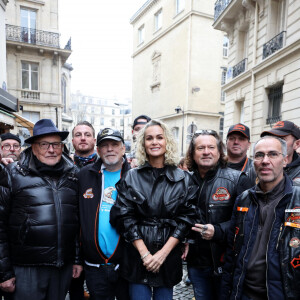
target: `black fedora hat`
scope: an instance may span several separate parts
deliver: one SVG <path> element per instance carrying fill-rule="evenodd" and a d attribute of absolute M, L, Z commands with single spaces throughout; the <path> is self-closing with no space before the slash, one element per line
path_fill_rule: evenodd
<path fill-rule="evenodd" d="M 59 131 L 51 119 L 41 119 L 35 123 L 33 130 L 33 136 L 32 136 L 25 140 L 25 143 L 32 144 L 36 138 L 47 135 L 51 135 L 55 134 L 60 136 L 62 141 L 66 139 L 69 134 L 69 132 L 67 131 Z"/>

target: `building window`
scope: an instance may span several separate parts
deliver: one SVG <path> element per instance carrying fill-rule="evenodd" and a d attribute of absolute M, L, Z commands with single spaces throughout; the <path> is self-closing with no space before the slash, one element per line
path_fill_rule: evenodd
<path fill-rule="evenodd" d="M 138 44 L 140 44 L 144 42 L 145 34 L 145 28 L 143 24 L 138 30 Z"/>
<path fill-rule="evenodd" d="M 63 111 L 65 114 L 67 110 L 66 105 L 67 107 L 66 92 L 66 85 L 67 87 L 66 81 L 64 77 L 62 77 L 61 84 L 61 89 L 62 101 L 63 107 Z"/>
<path fill-rule="evenodd" d="M 120 126 L 124 126 L 124 119 L 120 119 Z"/>
<path fill-rule="evenodd" d="M 38 65 L 39 64 L 35 63 L 22 62 L 22 89 L 37 90 L 38 90 Z"/>
<path fill-rule="evenodd" d="M 112 115 L 115 115 L 115 109 L 112 109 Z"/>
<path fill-rule="evenodd" d="M 162 9 L 160 9 L 154 16 L 154 31 L 155 31 L 159 30 L 162 26 Z"/>
<path fill-rule="evenodd" d="M 23 111 L 22 114 L 23 117 L 29 120 L 34 123 L 35 123 L 40 120 L 40 112 L 27 111 Z"/>
<path fill-rule="evenodd" d="M 101 107 L 101 114 L 104 114 L 104 107 Z"/>
<path fill-rule="evenodd" d="M 36 42 L 36 11 L 31 10 L 23 8 L 21 8 L 21 37 L 23 42 L 34 43 Z"/>
<path fill-rule="evenodd" d="M 221 81 L 221 85 L 224 85 L 226 82 L 227 69 L 226 68 L 222 68 Z"/>
<path fill-rule="evenodd" d="M 184 10 L 185 6 L 185 0 L 176 0 L 176 14 L 177 14 Z"/>
<path fill-rule="evenodd" d="M 221 94 L 221 102 L 225 103 L 226 98 L 226 94 L 222 89 Z"/>
<path fill-rule="evenodd" d="M 100 125 L 104 125 L 104 118 L 100 118 Z"/>
<path fill-rule="evenodd" d="M 177 142 L 179 141 L 179 128 L 177 127 L 173 127 L 172 129 L 172 133 L 174 137 Z"/>
<path fill-rule="evenodd" d="M 222 117 L 220 118 L 219 127 L 219 135 L 222 141 L 223 138 L 224 126 L 224 117 Z"/>
<path fill-rule="evenodd" d="M 281 120 L 281 105 L 283 96 L 282 91 L 282 89 L 283 85 L 281 85 L 270 89 L 269 91 L 268 98 L 269 102 L 268 113 L 268 117 L 266 121 L 267 124 L 272 124 L 277 122 Z"/>
<path fill-rule="evenodd" d="M 114 127 L 115 127 L 115 119 L 111 119 L 111 126 Z"/>
<path fill-rule="evenodd" d="M 227 36 L 224 36 L 223 41 L 223 57 L 228 57 L 229 44 L 229 40 Z"/>

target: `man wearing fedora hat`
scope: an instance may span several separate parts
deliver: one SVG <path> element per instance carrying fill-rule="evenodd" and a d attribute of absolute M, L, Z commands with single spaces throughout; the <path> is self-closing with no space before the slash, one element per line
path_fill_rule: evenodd
<path fill-rule="evenodd" d="M 50 119 L 42 119 L 35 124 L 32 137 L 28 138 L 25 142 L 32 145 L 23 152 L 19 161 L 10 164 L 1 171 L 0 178 L 0 287 L 3 291 L 11 292 L 13 300 L 32 300 L 53 299 L 64 300 L 72 277 L 78 277 L 82 270 L 75 241 L 79 231 L 79 226 L 76 167 L 71 160 L 63 152 L 63 141 L 69 136 L 67 131 L 59 131 Z"/>
<path fill-rule="evenodd" d="M 105 128 L 98 133 L 97 138 L 97 151 L 100 158 L 94 164 L 90 164 L 82 169 L 78 174 L 79 182 L 79 198 L 81 233 L 81 239 L 83 250 L 84 266 L 87 286 L 92 299 L 97 300 L 111 300 L 116 298 L 119 300 L 129 300 L 128 283 L 119 276 L 119 263 L 123 253 L 123 246 L 124 242 L 109 222 L 110 210 L 116 200 L 117 194 L 115 185 L 130 167 L 125 156 L 125 147 L 123 138 L 121 134 L 118 130 L 111 128 Z"/>

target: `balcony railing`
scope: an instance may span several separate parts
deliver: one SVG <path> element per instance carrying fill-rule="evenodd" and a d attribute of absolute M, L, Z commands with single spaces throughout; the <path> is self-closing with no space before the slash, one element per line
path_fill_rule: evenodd
<path fill-rule="evenodd" d="M 266 124 L 271 125 L 278 122 L 279 121 L 281 121 L 281 117 L 283 116 L 279 115 L 277 116 L 272 116 L 267 118 L 266 120 Z"/>
<path fill-rule="evenodd" d="M 214 21 L 218 20 L 217 19 L 220 15 L 226 8 L 229 5 L 232 0 L 218 0 L 215 2 L 214 15 Z"/>
<path fill-rule="evenodd" d="M 40 98 L 40 92 L 34 91 L 22 90 L 21 93 L 21 98 L 24 99 L 28 99 L 39 100 Z"/>
<path fill-rule="evenodd" d="M 38 45 L 58 48 L 60 47 L 59 42 L 59 35 L 60 34 L 51 32 L 33 29 L 6 24 L 6 39 L 12 41 L 20 42 Z"/>
<path fill-rule="evenodd" d="M 277 35 L 269 41 L 263 45 L 263 59 L 264 59 L 272 54 L 283 47 L 284 37 L 286 31 L 283 31 Z"/>
<path fill-rule="evenodd" d="M 241 73 L 245 72 L 246 68 L 246 66 L 247 58 L 245 58 L 233 67 L 233 71 L 232 76 L 234 78 L 241 74 Z"/>

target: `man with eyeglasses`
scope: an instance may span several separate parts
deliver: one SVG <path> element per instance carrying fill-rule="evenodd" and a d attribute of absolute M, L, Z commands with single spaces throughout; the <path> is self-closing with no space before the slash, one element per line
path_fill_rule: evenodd
<path fill-rule="evenodd" d="M 72 277 L 78 277 L 83 269 L 78 254 L 79 247 L 76 243 L 79 232 L 78 189 L 77 169 L 70 158 L 63 153 L 63 142 L 67 137 L 69 133 L 65 131 L 59 131 L 50 119 L 41 119 L 34 125 L 32 137 L 28 138 L 25 142 L 32 145 L 23 152 L 19 161 L 10 164 L 0 172 L 0 287 L 3 291 L 12 293 L 13 300 L 50 299 L 64 300 Z"/>
<path fill-rule="evenodd" d="M 119 272 L 120 268 L 119 264 L 124 250 L 124 241 L 110 224 L 110 211 L 116 199 L 117 195 L 115 185 L 130 167 L 125 155 L 125 147 L 123 138 L 121 134 L 118 130 L 111 128 L 105 128 L 98 133 L 97 138 L 97 151 L 100 157 L 95 163 L 82 168 L 78 174 L 79 182 L 79 200 L 81 232 L 81 240 L 85 265 L 84 268 L 87 286 L 92 299 L 97 300 L 112 300 L 116 298 L 119 300 L 129 300 L 128 282 L 119 276 Z"/>
<path fill-rule="evenodd" d="M 229 130 L 228 130 L 226 142 L 228 167 L 246 173 L 251 181 L 252 186 L 255 186 L 256 175 L 254 170 L 253 161 L 247 157 L 247 152 L 251 146 L 250 137 L 250 129 L 245 124 L 239 123 L 234 125 L 230 126 Z"/>
<path fill-rule="evenodd" d="M 259 181 L 257 185 L 246 191 L 238 197 L 234 208 L 228 235 L 228 248 L 226 253 L 221 295 L 221 299 L 240 299 L 245 300 L 254 299 L 300 299 L 300 186 L 294 186 L 290 178 L 284 172 L 288 159 L 286 141 L 277 137 L 266 135 L 255 144 L 253 153 L 255 170 Z"/>
<path fill-rule="evenodd" d="M 1 159 L 0 170 L 6 165 L 15 161 L 19 160 L 19 158 L 21 151 L 21 141 L 19 137 L 18 136 L 11 133 L 5 133 L 0 136 L 1 140 L 0 147 L 0 155 Z"/>
<path fill-rule="evenodd" d="M 284 170 L 292 180 L 300 180 L 300 157 L 296 150 L 300 145 L 300 129 L 297 125 L 290 121 L 279 121 L 269 130 L 264 131 L 261 133 L 261 137 L 268 135 L 275 136 L 279 137 L 285 140 L 287 144 L 287 164 Z"/>
<path fill-rule="evenodd" d="M 226 238 L 233 207 L 236 197 L 251 186 L 246 174 L 241 172 L 227 167 L 224 150 L 224 145 L 218 134 L 213 130 L 198 130 L 194 135 L 189 146 L 186 157 L 186 163 L 189 170 L 193 172 L 192 176 L 200 188 L 196 205 L 199 210 L 199 221 L 192 229 L 195 233 L 190 237 L 189 244 L 189 249 L 187 249 L 183 256 L 187 261 L 189 278 L 192 283 L 196 300 L 203 299 L 218 299 L 220 288 L 220 281 L 222 273 L 223 257 L 226 247 Z"/>

